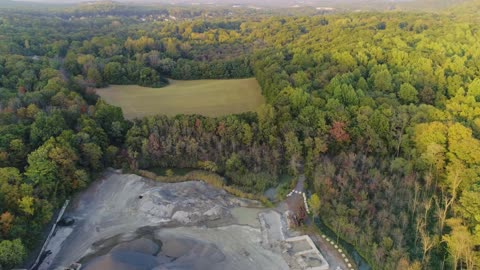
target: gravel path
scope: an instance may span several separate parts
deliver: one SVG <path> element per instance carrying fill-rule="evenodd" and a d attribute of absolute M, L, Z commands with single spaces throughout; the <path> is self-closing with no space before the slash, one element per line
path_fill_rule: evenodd
<path fill-rule="evenodd" d="M 320 236 L 316 234 L 309 234 L 309 235 L 321 252 L 324 257 L 327 261 L 329 263 L 330 269 L 335 270 L 339 269 L 348 270 L 353 269 L 352 267 L 348 267 L 348 265 L 345 261 L 345 259 L 334 245 L 333 245 Z"/>
<path fill-rule="evenodd" d="M 320 236 L 316 234 L 310 233 L 309 235 L 314 242 L 317 247 L 329 264 L 331 270 L 350 270 L 354 268 L 350 265 L 349 267 L 349 263 L 345 262 L 346 255 L 342 256 L 342 253 L 338 251 L 338 246 L 336 249 L 334 244 L 332 244 L 325 239 Z M 291 200 L 298 199 L 299 195 L 305 192 L 305 179 L 306 181 L 305 175 L 300 175 L 298 179 L 297 183 L 293 191 L 299 192 L 297 193 L 293 192 L 291 197 L 286 200 Z M 307 222 L 308 225 L 308 219 Z"/>

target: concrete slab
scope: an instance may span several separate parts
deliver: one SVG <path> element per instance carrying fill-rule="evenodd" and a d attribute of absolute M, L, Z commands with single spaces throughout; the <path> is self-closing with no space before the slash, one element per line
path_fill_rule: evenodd
<path fill-rule="evenodd" d="M 303 269 L 310 270 L 329 270 L 329 265 L 321 253 L 317 248 L 310 237 L 307 235 L 302 235 L 302 236 L 287 238 L 289 239 L 284 240 L 291 245 L 290 250 L 297 259 L 298 264 L 302 266 Z"/>

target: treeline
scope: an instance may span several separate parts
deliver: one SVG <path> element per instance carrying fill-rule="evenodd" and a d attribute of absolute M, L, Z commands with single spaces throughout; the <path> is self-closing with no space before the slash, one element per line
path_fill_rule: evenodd
<path fill-rule="evenodd" d="M 479 70 L 476 64 L 479 59 L 477 39 L 478 24 L 459 23 L 447 17 L 431 18 L 426 15 L 397 14 L 393 16 L 370 14 L 365 15 L 319 18 L 294 18 L 268 21 L 270 30 L 252 34 L 261 35 L 276 48 L 259 53 L 254 60 L 254 71 L 268 101 L 276 106 L 275 113 L 281 115 L 276 126 L 289 123 L 300 143 L 312 190 L 317 192 L 321 200 L 320 215 L 328 225 L 348 241 L 357 246 L 375 269 L 435 269 L 463 267 L 469 269 L 478 268 L 479 220 L 472 216 L 480 214 L 478 186 L 480 182 L 477 151 L 479 144 Z M 308 103 L 321 110 L 324 129 L 314 129 L 317 137 L 330 136 L 327 153 L 318 159 L 310 156 L 311 147 L 307 142 L 304 129 L 310 125 L 300 124 L 303 119 L 296 112 L 306 110 Z M 276 34 L 290 28 L 289 35 Z M 296 121 L 288 122 L 292 115 Z M 292 93 L 285 99 L 285 92 Z"/>
<path fill-rule="evenodd" d="M 198 168 L 226 175 L 233 184 L 249 192 L 263 192 L 275 183 L 277 177 L 283 170 L 283 158 L 280 154 L 283 148 L 280 140 L 268 142 L 260 131 L 259 125 L 265 125 L 269 121 L 268 116 L 259 116 L 262 120 L 258 122 L 256 114 L 247 114 L 214 119 L 200 116 L 181 116 L 170 118 L 165 116 L 149 117 L 142 120 L 136 120 L 133 127 L 127 132 L 126 147 L 129 155 L 132 168 L 169 167 L 177 167 Z"/>
<path fill-rule="evenodd" d="M 129 127 L 123 119 L 121 110 L 99 101 L 95 103 L 94 95 L 87 93 L 76 81 L 63 78 L 61 71 L 49 67 L 54 63 L 46 59 L 34 60 L 26 57 L 17 56 L 0 60 L 2 68 L 2 87 L 0 91 L 0 259 L 0 265 L 5 269 L 10 269 L 21 264 L 27 253 L 37 245 L 46 224 L 50 222 L 53 214 L 66 198 L 88 185 L 104 167 L 113 165 L 123 143 L 124 136 Z M 23 86 L 17 88 L 18 83 Z"/>
<path fill-rule="evenodd" d="M 289 40 L 284 42 L 273 34 L 271 41 L 279 47 L 287 45 L 288 49 L 266 51 L 255 59 L 255 71 L 266 97 L 273 103 L 277 103 L 283 91 L 291 86 L 301 89 L 300 93 L 309 93 L 314 103 L 321 107 L 329 130 L 327 134 L 335 137 L 338 143 L 329 145 L 327 157 L 310 162 L 308 144 L 303 144 L 307 169 L 310 173 L 311 184 L 323 202 L 320 214 L 328 225 L 348 241 L 359 247 L 375 269 L 439 268 L 465 266 L 472 270 L 478 263 L 478 222 L 470 214 L 479 212 L 477 201 L 479 179 L 477 158 L 463 150 L 478 148 L 478 68 L 473 64 L 479 56 L 476 47 L 476 25 L 457 24 L 447 19 L 429 20 L 425 17 L 412 23 L 408 15 L 380 19 L 360 15 L 356 17 L 328 18 L 328 23 L 320 18 L 287 20 L 279 29 L 291 27 L 300 33 L 293 43 Z M 455 35 L 444 35 L 445 24 L 455 30 Z M 441 122 L 445 133 L 437 136 L 439 127 L 435 122 Z M 311 41 L 322 37 L 330 42 L 316 43 Z M 442 174 L 432 170 L 437 166 L 442 169 Z M 451 143 L 459 146 L 454 150 L 448 148 Z M 296 133 L 300 138 L 303 132 L 300 128 Z M 453 132 L 449 140 L 446 129 Z M 430 124 L 434 127 L 423 133 Z M 429 141 L 422 147 L 422 139 Z"/>
<path fill-rule="evenodd" d="M 43 13 L 34 15 L 27 13 L 10 13 L 3 11 L 4 18 L 0 28 L 7 36 L 0 45 L 0 51 L 5 57 L 7 62 L 14 61 L 17 55 L 29 56 L 32 62 L 51 60 L 53 69 L 60 69 L 81 80 L 83 85 L 94 87 L 104 87 L 111 83 L 122 84 L 134 84 L 152 87 L 161 87 L 168 84 L 168 77 L 179 79 L 220 78 L 243 78 L 252 76 L 249 57 L 244 54 L 254 47 L 242 42 L 239 35 L 241 22 L 237 19 L 212 21 L 212 22 L 201 20 L 176 22 L 173 18 L 147 23 L 139 20 L 121 16 L 104 17 L 98 13 L 96 20 L 67 20 L 60 17 L 49 17 Z M 23 87 L 40 76 L 38 68 L 35 73 L 22 75 L 25 82 L 17 81 L 21 74 L 17 74 L 13 77 L 8 75 L 4 77 L 12 81 L 7 87 Z M 9 68 L 18 72 L 22 69 L 13 67 Z M 137 28 L 143 29 L 138 33 Z M 98 8 L 95 4 L 91 8 Z M 106 10 L 110 10 L 107 5 Z"/>
<path fill-rule="evenodd" d="M 242 78 L 247 78 L 253 76 L 253 73 L 251 68 L 249 58 L 245 58 L 243 59 L 226 60 L 208 61 L 210 62 L 185 60 L 181 59 L 176 62 L 175 66 L 171 72 L 171 77 L 177 79 L 189 80 L 192 79 L 219 79 Z"/>
<path fill-rule="evenodd" d="M 128 27 L 136 24 L 129 18 L 98 19 L 92 22 L 71 22 L 49 16 L 5 12 L 0 27 L 7 38 L 0 43 L 0 148 L 0 266 L 8 269 L 20 265 L 27 253 L 37 245 L 44 227 L 64 200 L 87 185 L 106 166 L 129 166 L 130 154 L 123 148 L 129 124 L 124 121 L 121 110 L 97 100 L 93 87 L 101 87 L 109 83 L 130 84 L 159 87 L 167 83 L 166 77 L 189 79 L 202 78 L 232 78 L 247 77 L 252 75 L 249 59 L 244 56 L 238 58 L 223 56 L 209 65 L 188 54 L 188 47 L 168 38 L 164 39 L 142 36 L 135 38 L 136 30 L 129 32 Z M 250 162 L 243 166 L 240 157 L 230 156 L 231 149 L 213 160 L 219 161 L 219 168 L 205 161 L 191 159 L 189 165 L 211 170 L 226 172 L 226 159 L 232 160 L 227 175 L 246 177 L 251 174 L 260 179 L 244 187 L 249 191 L 258 191 L 272 185 L 277 168 L 266 168 L 263 175 L 247 172 Z M 228 29 L 238 29 L 239 23 L 223 22 L 190 24 L 195 30 L 203 33 L 217 27 Z M 167 27 L 162 34 L 168 37 L 178 34 Z M 172 154 L 171 163 L 181 158 Z M 141 158 L 157 158 L 154 154 L 146 155 Z M 255 151 L 266 151 L 261 144 Z M 175 26 L 174 22 L 164 24 L 170 27 Z M 227 52 L 236 46 L 226 46 Z M 258 164 L 260 171 L 266 162 Z M 208 44 L 204 43 L 202 48 L 206 51 Z M 111 29 L 116 29 L 112 35 L 108 34 Z M 207 150 L 211 150 L 207 145 L 202 145 Z M 158 162 L 159 166 L 167 162 Z M 177 143 L 178 137 L 172 142 Z"/>

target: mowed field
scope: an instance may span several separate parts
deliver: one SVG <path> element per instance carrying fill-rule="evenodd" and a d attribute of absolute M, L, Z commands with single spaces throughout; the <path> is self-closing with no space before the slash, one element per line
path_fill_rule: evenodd
<path fill-rule="evenodd" d="M 97 89 L 97 94 L 101 96 L 104 100 L 113 105 L 120 106 L 123 110 L 125 117 L 129 119 L 158 114 L 163 114 L 171 116 L 178 114 L 199 114 L 207 116 L 219 116 L 250 111 L 255 111 L 264 101 L 259 84 L 255 78 L 250 78 L 246 79 L 216 80 L 197 80 L 185 81 L 171 80 L 168 86 L 161 88 L 151 88 L 134 85 L 112 85 L 106 88 Z"/>

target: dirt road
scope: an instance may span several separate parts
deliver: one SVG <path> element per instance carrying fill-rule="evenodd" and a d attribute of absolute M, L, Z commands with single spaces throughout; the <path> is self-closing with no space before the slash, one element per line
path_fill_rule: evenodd
<path fill-rule="evenodd" d="M 329 264 L 331 270 L 339 270 L 341 269 L 346 270 L 350 270 L 355 268 L 350 261 L 346 262 L 345 259 L 347 256 L 345 255 L 343 250 L 339 253 L 339 247 L 331 243 L 326 239 L 315 233 L 309 233 L 309 235 L 314 242 L 317 247 Z M 301 194 L 305 193 L 305 175 L 301 174 L 299 177 L 296 185 L 292 192 L 290 197 L 285 200 L 297 200 L 303 203 L 303 198 Z M 309 216 L 305 221 L 308 227 L 311 221 Z"/>

